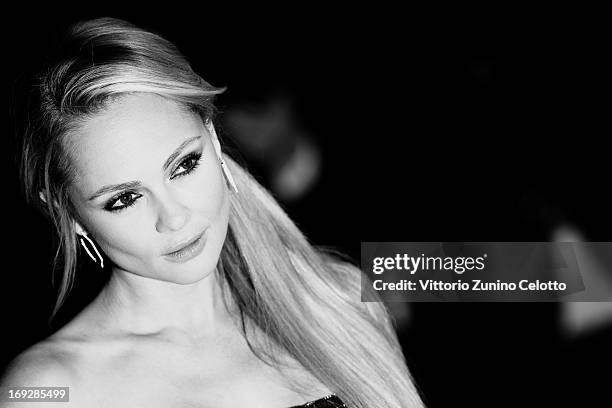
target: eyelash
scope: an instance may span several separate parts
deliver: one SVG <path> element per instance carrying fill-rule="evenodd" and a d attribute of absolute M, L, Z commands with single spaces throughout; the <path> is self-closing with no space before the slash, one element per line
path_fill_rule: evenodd
<path fill-rule="evenodd" d="M 112 212 L 118 212 L 134 205 L 137 199 L 143 196 L 134 192 L 126 191 L 111 198 L 105 206 L 105 210 Z M 199 166 L 201 159 L 202 154 L 194 152 L 187 155 L 180 163 L 175 169 L 175 171 L 179 168 L 192 161 L 193 163 L 192 165 L 182 172 L 174 175 L 170 178 L 171 180 L 182 177 L 191 173 Z M 112 207 L 121 199 L 121 197 L 137 196 L 136 198 L 132 199 L 129 203 L 119 207 Z"/>

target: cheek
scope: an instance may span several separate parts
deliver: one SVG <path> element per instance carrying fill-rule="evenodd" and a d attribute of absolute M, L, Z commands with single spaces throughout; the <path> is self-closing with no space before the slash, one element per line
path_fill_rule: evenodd
<path fill-rule="evenodd" d="M 103 226 L 99 230 L 99 235 L 97 238 L 104 252 L 112 258 L 124 256 L 132 256 L 138 258 L 143 257 L 154 249 L 151 243 L 152 237 L 148 227 L 138 220 L 132 220 L 136 218 L 127 216 L 119 222 L 113 222 Z"/>
<path fill-rule="evenodd" d="M 211 222 L 217 222 L 216 218 L 220 217 L 223 213 L 228 204 L 228 192 L 225 184 L 225 180 L 220 168 L 215 160 L 207 163 L 202 163 L 192 176 L 187 178 L 177 189 L 177 193 L 184 197 L 183 201 L 192 211 L 196 215 L 205 217 Z"/>

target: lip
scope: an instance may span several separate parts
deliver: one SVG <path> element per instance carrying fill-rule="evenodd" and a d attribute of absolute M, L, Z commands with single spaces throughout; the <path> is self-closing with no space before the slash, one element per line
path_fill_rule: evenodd
<path fill-rule="evenodd" d="M 206 229 L 194 238 L 191 239 L 178 250 L 164 255 L 165 259 L 170 262 L 181 263 L 186 262 L 192 259 L 201 254 L 204 249 L 206 242 L 207 233 L 208 229 Z"/>
<path fill-rule="evenodd" d="M 206 233 L 208 228 L 195 236 L 174 246 L 174 248 L 169 252 L 163 255 L 169 261 L 182 263 L 187 261 L 200 254 L 206 241 Z"/>

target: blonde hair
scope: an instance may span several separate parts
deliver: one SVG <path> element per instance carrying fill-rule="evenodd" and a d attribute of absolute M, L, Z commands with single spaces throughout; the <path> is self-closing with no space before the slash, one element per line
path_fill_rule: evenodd
<path fill-rule="evenodd" d="M 226 301 L 237 306 L 244 336 L 258 357 L 269 364 L 280 366 L 284 364 L 273 350 L 280 347 L 335 393 L 350 407 L 379 407 L 394 408 L 423 406 L 409 373 L 388 312 L 382 302 L 361 302 L 361 271 L 337 254 L 313 247 L 274 199 L 246 170 L 230 158 L 225 157 L 240 193 L 230 195 L 229 227 L 217 268 Z M 210 85 L 194 72 L 187 61 L 172 44 L 158 35 L 117 19 L 103 18 L 75 24 L 68 32 L 57 58 L 36 78 L 34 98 L 31 102 L 28 128 L 24 134 L 20 167 L 26 197 L 53 221 L 59 240 L 55 264 L 63 263 L 62 278 L 53 315 L 58 311 L 69 293 L 75 273 L 78 246 L 73 221 L 76 216 L 67 192 L 75 176 L 69 163 L 66 135 L 82 121 L 102 110 L 115 97 L 134 92 L 150 92 L 174 100 L 198 113 L 203 121 L 211 120 L 214 112 L 213 97 L 224 90 Z M 370 288 L 368 298 L 377 298 Z"/>

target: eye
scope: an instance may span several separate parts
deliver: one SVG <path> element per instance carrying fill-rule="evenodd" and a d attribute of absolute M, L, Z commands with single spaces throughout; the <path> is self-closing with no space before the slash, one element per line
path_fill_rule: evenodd
<path fill-rule="evenodd" d="M 171 179 L 173 179 L 177 177 L 181 177 L 190 173 L 198 166 L 200 162 L 201 154 L 195 152 L 186 156 L 176 168 L 174 173 Z M 178 171 L 182 169 L 182 171 Z"/>
<path fill-rule="evenodd" d="M 115 212 L 125 209 L 135 204 L 135 202 L 143 195 L 133 192 L 123 192 L 111 198 L 104 208 L 108 211 Z M 196 169 L 200 162 L 202 154 L 193 152 L 185 157 L 176 168 L 174 173 L 171 178 L 172 179 L 186 175 Z"/>
<path fill-rule="evenodd" d="M 109 211 L 118 211 L 126 208 L 132 206 L 141 195 L 133 192 L 124 192 L 119 195 L 114 197 L 106 204 L 105 209 Z"/>

